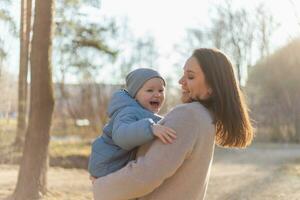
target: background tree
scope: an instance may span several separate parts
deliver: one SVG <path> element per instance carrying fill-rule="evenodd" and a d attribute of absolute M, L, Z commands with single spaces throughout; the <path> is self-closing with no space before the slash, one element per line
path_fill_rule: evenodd
<path fill-rule="evenodd" d="M 118 19 L 108 18 L 104 16 L 100 16 L 98 20 L 91 19 L 89 15 L 80 9 L 84 2 L 65 1 L 60 1 L 57 10 L 57 29 L 56 33 L 54 59 L 60 71 L 57 74 L 59 92 L 62 101 L 60 107 L 64 110 L 59 110 L 62 121 L 62 126 L 66 126 L 68 118 L 74 121 L 78 119 L 88 119 L 93 130 L 98 134 L 99 130 L 107 121 L 106 111 L 108 102 L 113 89 L 121 87 L 119 84 L 124 84 L 124 77 L 131 69 L 143 66 L 156 67 L 158 54 L 155 45 L 154 38 L 150 35 L 143 37 L 136 37 L 131 31 L 125 18 Z M 65 80 L 71 76 L 76 76 L 77 86 L 81 92 L 75 93 L 71 91 L 71 86 L 65 84 Z M 103 80 L 111 75 L 113 84 L 105 86 Z M 77 103 L 73 101 L 77 96 L 79 100 Z"/>
<path fill-rule="evenodd" d="M 6 32 L 6 34 L 12 34 L 14 37 L 16 34 L 16 27 L 12 16 L 11 15 L 10 11 L 9 13 L 11 6 L 11 0 L 2 0 L 0 3 L 0 26 L 5 27 L 4 30 L 9 30 L 9 32 Z M 7 55 L 7 49 L 5 49 L 5 38 L 5 31 L 2 30 L 0 40 L 0 77 L 2 71 L 4 60 L 6 59 Z"/>
<path fill-rule="evenodd" d="M 293 12 L 298 24 L 299 29 L 300 31 L 300 20 L 299 9 L 295 3 L 295 0 L 289 0 L 290 5 L 291 4 L 293 8 Z"/>
<path fill-rule="evenodd" d="M 252 68 L 247 85 L 247 91 L 251 105 L 253 116 L 258 123 L 257 125 L 260 130 L 261 135 L 269 136 L 272 141 L 281 141 L 300 142 L 300 126 L 299 128 L 300 120 L 300 84 L 299 86 L 300 80 L 300 59 L 297 52 L 300 50 L 300 39 L 295 39 L 287 45 L 273 54 L 259 62 L 257 65 Z"/>
<path fill-rule="evenodd" d="M 31 57 L 31 80 L 30 103 L 30 109 L 28 130 L 27 130 L 23 155 L 20 167 L 17 185 L 15 190 L 14 197 L 17 200 L 31 200 L 40 198 L 41 194 L 45 194 L 47 189 L 47 178 L 48 156 L 49 134 L 54 103 L 52 87 L 51 58 L 52 54 L 51 48 L 52 41 L 52 29 L 54 2 L 53 0 L 35 0 L 35 10 L 33 30 L 33 35 Z"/>
<path fill-rule="evenodd" d="M 260 58 L 258 59 L 262 59 L 266 56 L 270 55 L 272 36 L 274 32 L 279 26 L 279 25 L 275 20 L 272 14 L 267 10 L 265 5 L 263 4 L 259 4 L 256 9 L 256 13 L 255 17 L 256 21 L 256 38 L 258 48 L 260 53 Z"/>
<path fill-rule="evenodd" d="M 27 95 L 28 89 L 27 85 L 28 65 L 29 61 L 30 41 L 31 26 L 32 0 L 21 0 L 21 9 L 20 32 L 20 48 L 19 69 L 18 92 L 18 110 L 17 127 L 17 131 L 14 146 L 21 149 L 23 146 L 26 128 L 27 112 Z"/>
<path fill-rule="evenodd" d="M 7 122 L 9 122 L 10 114 L 13 109 L 14 111 L 14 104 L 11 102 L 14 102 L 15 98 L 15 91 L 10 90 L 15 86 L 15 79 L 12 75 L 7 72 L 5 64 L 5 60 L 6 60 L 8 56 L 7 41 L 7 36 L 12 34 L 12 38 L 16 36 L 16 26 L 14 21 L 10 12 L 12 4 L 12 0 L 4 0 L 0 2 L 0 25 L 1 29 L 0 42 L 0 83 L 1 91 L 5 94 L 6 94 L 2 99 L 1 97 L 0 104 L 1 110 L 4 111 L 5 118 L 7 119 Z"/>
<path fill-rule="evenodd" d="M 218 48 L 226 52 L 232 58 L 235 63 L 236 69 L 236 74 L 241 86 L 244 86 L 246 81 L 248 72 L 253 63 L 261 57 L 269 54 L 270 50 L 270 42 L 272 38 L 272 35 L 278 26 L 272 16 L 262 3 L 252 9 L 243 7 L 234 7 L 231 0 L 225 0 L 224 4 L 212 5 L 210 14 L 211 21 L 210 25 L 204 28 L 192 28 L 188 29 L 187 34 L 188 45 L 190 50 L 201 47 L 213 47 Z M 260 56 L 253 57 L 253 53 L 253 52 L 260 51 Z M 254 11 L 255 15 L 252 15 Z"/>
<path fill-rule="evenodd" d="M 125 17 L 120 18 L 116 20 L 116 36 L 113 41 L 113 45 L 118 49 L 118 55 L 115 62 L 114 62 L 112 67 L 114 72 L 113 75 L 115 78 L 114 82 L 120 84 L 125 84 L 125 76 L 132 70 L 139 67 L 147 67 L 158 68 L 157 64 L 159 55 L 158 50 L 154 36 L 148 33 L 144 35 L 138 36 L 133 33 L 131 28 L 129 25 L 129 20 Z"/>
<path fill-rule="evenodd" d="M 55 73 L 58 83 L 59 97 L 61 100 L 60 108 L 65 108 L 62 110 L 57 110 L 60 114 L 60 118 L 62 126 L 67 126 L 67 120 L 71 118 L 74 122 L 78 119 L 88 119 L 94 125 L 93 130 L 98 131 L 97 126 L 101 117 L 99 106 L 105 105 L 105 91 L 102 92 L 100 87 L 96 85 L 98 77 L 101 75 L 102 68 L 109 63 L 112 63 L 116 59 L 118 52 L 109 42 L 116 37 L 116 27 L 114 19 L 102 18 L 98 21 L 93 19 L 90 15 L 82 10 L 82 6 L 98 6 L 97 1 L 78 0 L 80 1 L 60 0 L 57 5 L 57 13 L 56 22 L 57 28 L 55 33 L 54 48 L 54 62 L 58 69 Z M 77 93 L 72 92 L 70 84 L 65 85 L 69 77 L 76 77 L 77 81 L 76 87 L 78 87 L 85 91 L 84 93 L 77 92 Z M 72 103 L 72 99 L 85 99 L 85 104 L 76 104 Z M 98 99 L 99 105 L 95 103 L 95 97 Z M 84 97 L 87 94 L 91 95 Z"/>
<path fill-rule="evenodd" d="M 16 105 L 13 103 L 17 101 L 17 95 L 16 86 L 17 82 L 16 77 L 12 74 L 9 73 L 5 70 L 2 71 L 2 76 L 0 76 L 0 90 L 4 95 L 0 99 L 0 110 L 2 119 L 5 119 L 5 123 L 1 125 L 0 132 L 3 131 L 9 135 L 13 135 L 15 131 L 14 127 L 8 129 L 8 125 L 13 121 L 12 117 L 14 117 L 14 112 L 16 109 Z M 5 143 L 7 144 L 7 140 Z M 5 139 L 1 139 L 4 140 L 3 143 Z"/>

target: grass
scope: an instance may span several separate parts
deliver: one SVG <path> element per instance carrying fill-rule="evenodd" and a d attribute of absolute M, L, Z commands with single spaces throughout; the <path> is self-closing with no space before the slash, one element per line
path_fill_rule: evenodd
<path fill-rule="evenodd" d="M 60 126 L 61 123 L 57 120 L 53 120 L 53 125 L 51 131 L 51 136 L 55 136 L 62 139 L 51 140 L 49 146 L 49 153 L 51 157 L 56 157 L 79 156 L 83 156 L 87 157 L 90 153 L 90 144 L 91 138 L 95 138 L 95 132 L 93 135 L 90 127 L 81 127 L 75 126 L 72 120 L 67 120 L 67 126 L 65 127 Z M 16 119 L 0 119 L 0 155 L 1 153 L 14 151 L 11 149 L 11 145 L 14 141 L 16 133 Z M 78 139 L 75 141 L 67 139 L 70 137 L 78 136 Z"/>
<path fill-rule="evenodd" d="M 68 120 L 67 127 L 64 128 L 58 124 L 60 122 L 56 121 L 53 125 L 54 125 L 51 131 L 51 136 L 57 136 L 57 138 L 50 141 L 49 147 L 50 165 L 52 162 L 52 166 L 57 166 L 70 168 L 75 167 L 85 169 L 87 164 L 89 154 L 90 156 L 91 146 L 90 140 L 96 136 L 91 136 L 91 128 L 85 127 L 79 127 L 74 125 L 71 120 Z M 7 120 L 5 119 L 0 119 L 0 163 L 14 164 L 19 162 L 20 157 L 22 152 L 18 152 L 11 147 L 11 144 L 14 142 L 16 130 L 16 120 L 12 119 Z M 265 143 L 255 142 L 248 148 L 263 149 L 270 149 L 279 150 L 278 143 Z M 297 175 L 300 176 L 300 160 L 297 160 L 293 166 L 289 166 L 285 170 Z M 280 149 L 285 148 L 293 149 L 297 149 L 299 144 L 286 143 L 285 145 L 280 145 Z M 232 152 L 240 152 L 241 150 L 233 150 L 226 150 L 227 153 Z M 74 137 L 79 137 L 75 140 L 71 140 L 67 138 Z M 220 153 L 224 152 L 217 148 L 216 147 L 216 152 Z"/>
<path fill-rule="evenodd" d="M 10 128 L 14 127 L 12 128 L 16 127 L 17 122 L 16 119 L 12 119 L 8 118 L 10 119 L 1 118 L 0 121 L 0 126 L 3 127 Z"/>
<path fill-rule="evenodd" d="M 10 144 L 14 140 L 15 136 L 16 126 L 16 120 L 14 119 L 8 119 L 10 120 L 4 119 L 0 119 L 0 146 L 2 146 L 6 144 Z"/>
<path fill-rule="evenodd" d="M 69 142 L 51 141 L 49 149 L 50 151 L 50 156 L 56 157 L 60 156 L 64 157 L 76 155 L 81 156 L 89 156 L 90 152 L 90 143 L 85 141 L 73 142 Z"/>
<path fill-rule="evenodd" d="M 61 135 L 62 139 L 51 140 L 49 146 L 50 166 L 56 166 L 68 168 L 75 168 L 86 169 L 89 153 L 90 155 L 90 139 L 81 139 L 79 136 L 77 140 L 69 140 L 67 135 Z M 6 121 L 2 119 L 0 122 L 3 126 L 0 126 L 0 163 L 5 164 L 15 164 L 19 163 L 21 158 L 22 152 L 12 147 L 15 137 L 16 132 L 15 128 L 16 126 L 15 121 L 11 120 Z M 77 136 L 79 135 L 73 134 L 71 136 Z"/>
<path fill-rule="evenodd" d="M 61 120 L 59 119 L 53 119 L 52 124 L 51 131 L 51 135 L 54 136 L 75 136 L 73 135 L 79 136 L 86 139 L 93 138 L 97 136 L 99 134 L 101 127 L 94 127 L 94 128 L 90 126 L 76 126 L 74 120 L 72 119 Z"/>

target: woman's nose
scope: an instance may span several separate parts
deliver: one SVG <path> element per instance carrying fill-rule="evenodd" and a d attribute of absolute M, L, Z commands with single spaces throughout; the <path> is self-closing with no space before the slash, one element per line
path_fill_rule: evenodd
<path fill-rule="evenodd" d="M 183 76 L 179 79 L 178 83 L 182 85 L 184 81 L 184 77 Z"/>

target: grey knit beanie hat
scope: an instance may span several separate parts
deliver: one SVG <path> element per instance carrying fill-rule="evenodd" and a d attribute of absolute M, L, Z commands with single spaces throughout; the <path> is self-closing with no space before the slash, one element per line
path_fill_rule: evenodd
<path fill-rule="evenodd" d="M 160 74 L 156 71 L 152 69 L 148 68 L 138 68 L 138 69 L 131 71 L 126 77 L 126 88 L 131 97 L 135 97 L 138 91 L 144 84 L 144 83 L 150 79 L 155 78 L 159 78 L 163 80 L 165 86 L 165 81 Z"/>

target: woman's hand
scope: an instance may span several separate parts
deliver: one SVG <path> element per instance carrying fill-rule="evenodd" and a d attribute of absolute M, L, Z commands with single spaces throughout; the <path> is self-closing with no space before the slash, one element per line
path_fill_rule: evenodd
<path fill-rule="evenodd" d="M 172 129 L 168 127 L 162 125 L 156 124 L 155 124 L 152 126 L 153 134 L 157 137 L 165 144 L 170 144 L 172 143 L 175 138 L 176 140 L 176 132 Z"/>
<path fill-rule="evenodd" d="M 97 178 L 90 175 L 90 177 L 89 177 L 92 183 L 93 185 L 94 183 Z"/>

